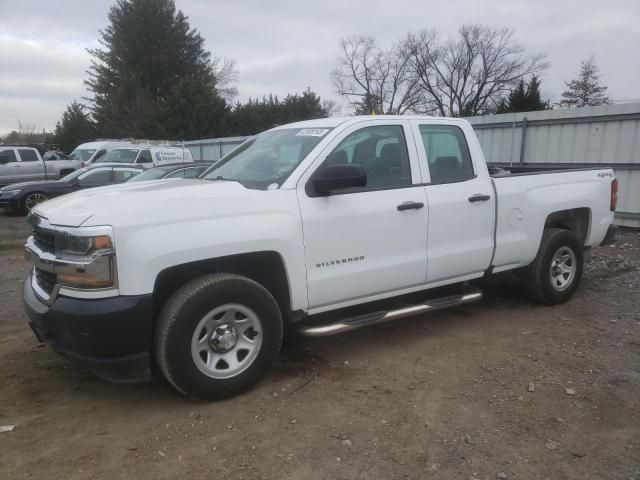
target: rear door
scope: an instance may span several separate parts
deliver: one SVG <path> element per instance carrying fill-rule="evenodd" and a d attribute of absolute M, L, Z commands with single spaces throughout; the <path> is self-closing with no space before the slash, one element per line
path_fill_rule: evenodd
<path fill-rule="evenodd" d="M 45 174 L 45 167 L 43 162 L 39 158 L 37 152 L 33 149 L 17 149 L 21 161 L 20 172 L 23 181 L 28 181 L 45 179 L 45 177 L 52 179 L 57 177 L 57 172 L 54 168 L 48 175 Z"/>
<path fill-rule="evenodd" d="M 0 185 L 7 185 L 21 181 L 21 165 L 14 149 L 12 148 L 0 150 Z"/>
<path fill-rule="evenodd" d="M 314 165 L 298 182 L 297 192 L 302 218 L 308 286 L 309 307 L 318 309 L 340 303 L 358 303 L 362 298 L 396 291 L 424 284 L 426 280 L 426 237 L 427 215 L 425 188 L 421 183 L 414 143 L 406 143 L 406 138 L 411 138 L 410 125 L 407 120 L 361 121 L 344 130 L 323 152 Z M 309 187 L 315 174 L 321 171 L 326 164 L 360 164 L 367 172 L 367 186 L 336 192 L 328 196 L 316 196 Z"/>
<path fill-rule="evenodd" d="M 427 253 L 427 278 L 429 283 L 462 277 L 482 275 L 489 266 L 493 252 L 493 239 L 495 200 L 490 178 L 481 158 L 481 154 L 477 157 L 471 153 L 464 131 L 460 126 L 451 124 L 438 124 L 431 121 L 412 120 L 414 133 L 429 206 Z"/>

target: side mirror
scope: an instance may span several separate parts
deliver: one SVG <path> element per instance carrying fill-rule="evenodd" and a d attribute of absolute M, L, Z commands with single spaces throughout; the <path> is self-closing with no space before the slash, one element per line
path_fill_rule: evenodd
<path fill-rule="evenodd" d="M 313 179 L 313 186 L 317 193 L 321 195 L 328 195 L 334 191 L 357 187 L 366 187 L 367 179 L 366 171 L 363 166 L 355 164 L 334 164 L 326 167 L 317 177 Z"/>

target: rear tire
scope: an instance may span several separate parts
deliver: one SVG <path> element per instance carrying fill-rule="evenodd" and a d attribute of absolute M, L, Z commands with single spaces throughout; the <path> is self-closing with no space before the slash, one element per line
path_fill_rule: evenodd
<path fill-rule="evenodd" d="M 202 276 L 190 281 L 175 292 L 163 307 L 158 320 L 155 336 L 155 354 L 157 363 L 165 378 L 178 390 L 194 399 L 210 401 L 231 397 L 240 394 L 258 383 L 277 358 L 282 343 L 283 331 L 282 315 L 275 299 L 263 286 L 248 278 L 233 274 L 217 273 Z"/>
<path fill-rule="evenodd" d="M 583 271 L 583 247 L 575 234 L 567 230 L 556 228 L 545 228 L 538 252 L 533 262 L 523 270 L 523 287 L 526 294 L 531 300 L 548 305 L 555 305 L 565 302 L 572 297 L 579 285 Z"/>

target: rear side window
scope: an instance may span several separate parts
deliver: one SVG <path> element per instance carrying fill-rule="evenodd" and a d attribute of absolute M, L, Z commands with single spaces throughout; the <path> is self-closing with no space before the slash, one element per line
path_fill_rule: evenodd
<path fill-rule="evenodd" d="M 464 134 L 460 128 L 453 126 L 420 125 L 419 128 L 428 164 L 432 184 L 441 184 L 465 181 L 475 177 L 471 158 Z"/>
<path fill-rule="evenodd" d="M 138 170 L 134 171 L 128 170 L 114 170 L 114 179 L 113 183 L 117 184 L 126 182 L 140 173 Z"/>
<path fill-rule="evenodd" d="M 139 158 L 137 162 L 138 163 L 152 163 L 153 161 L 150 150 L 143 150 L 140 154 Z"/>
<path fill-rule="evenodd" d="M 111 176 L 111 169 L 102 169 L 98 170 L 94 170 L 90 171 L 82 177 L 80 178 L 79 183 L 81 187 L 94 187 L 106 185 L 110 184 Z"/>
<path fill-rule="evenodd" d="M 0 151 L 0 164 L 5 164 L 10 163 L 17 162 L 16 156 L 14 150 L 10 149 L 12 150 L 6 150 Z"/>
<path fill-rule="evenodd" d="M 21 160 L 21 161 L 26 162 L 38 161 L 38 159 L 35 151 L 30 149 L 20 149 L 19 152 Z"/>

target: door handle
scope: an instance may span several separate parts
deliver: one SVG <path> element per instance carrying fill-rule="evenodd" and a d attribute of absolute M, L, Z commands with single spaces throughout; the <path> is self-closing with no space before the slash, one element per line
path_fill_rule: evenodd
<path fill-rule="evenodd" d="M 468 201 L 472 203 L 476 202 L 487 201 L 491 199 L 490 195 L 476 194 L 468 198 Z"/>
<path fill-rule="evenodd" d="M 420 202 L 413 202 L 409 201 L 401 204 L 397 206 L 397 211 L 402 211 L 412 209 L 420 209 L 424 207 L 424 203 Z"/>

